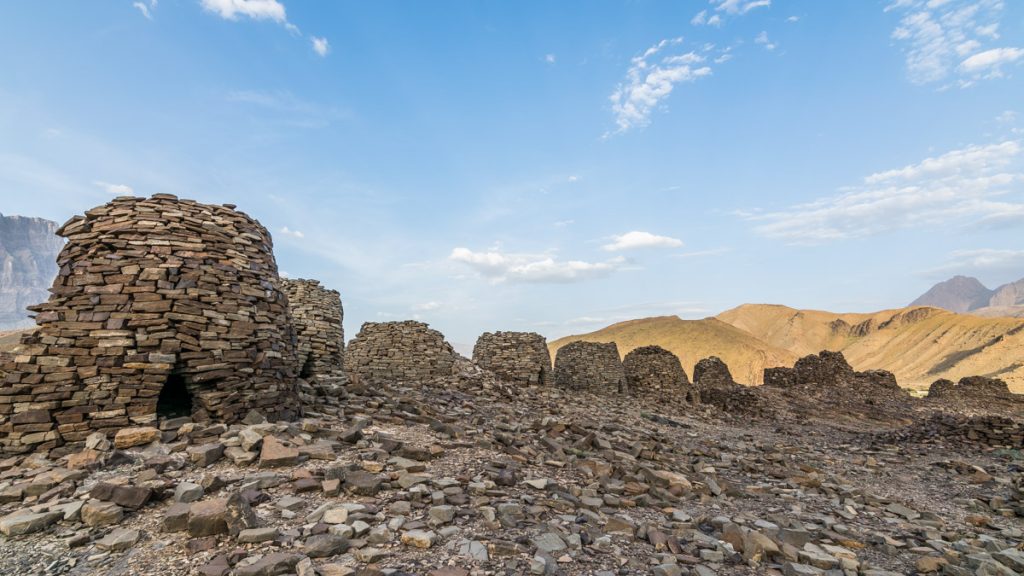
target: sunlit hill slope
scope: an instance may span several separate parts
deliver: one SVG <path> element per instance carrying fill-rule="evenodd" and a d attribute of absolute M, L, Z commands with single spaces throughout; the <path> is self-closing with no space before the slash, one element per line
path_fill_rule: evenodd
<path fill-rule="evenodd" d="M 611 341 L 618 343 L 621 355 L 641 345 L 656 344 L 677 353 L 689 374 L 696 361 L 705 356 L 717 355 L 727 362 L 737 380 L 745 383 L 761 384 L 763 367 L 791 366 L 798 357 L 825 349 L 841 351 L 856 370 L 883 369 L 892 371 L 904 387 L 924 388 L 940 377 L 955 380 L 968 375 L 984 375 L 1003 378 L 1015 392 L 1024 393 L 1024 319 L 1003 317 L 979 317 L 926 307 L 913 307 L 862 314 L 843 314 L 810 310 L 800 310 L 778 305 L 742 305 L 705 320 L 688 321 L 673 317 L 657 317 L 618 323 L 592 333 L 559 339 L 551 343 L 552 351 L 572 340 Z"/>

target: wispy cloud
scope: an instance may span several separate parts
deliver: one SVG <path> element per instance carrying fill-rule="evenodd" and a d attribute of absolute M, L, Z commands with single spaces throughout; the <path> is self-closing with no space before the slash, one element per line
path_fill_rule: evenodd
<path fill-rule="evenodd" d="M 1024 224 L 1024 161 L 1024 149 L 1019 141 L 1007 141 L 996 144 L 968 146 L 900 168 L 868 175 L 861 185 L 840 190 L 840 194 L 773 212 L 748 212 L 740 215 L 758 224 L 755 229 L 760 235 L 788 240 L 794 243 L 814 243 L 870 235 L 895 229 L 929 225 L 960 225 L 980 227 L 994 227 Z"/>
<path fill-rule="evenodd" d="M 418 312 L 435 311 L 441 308 L 442 306 L 439 302 L 435 301 L 430 301 L 415 305 L 411 307 L 413 311 Z"/>
<path fill-rule="evenodd" d="M 770 41 L 768 37 L 767 31 L 762 31 L 755 37 L 754 42 L 759 45 L 761 45 L 767 50 L 771 51 L 776 48 L 776 44 Z"/>
<path fill-rule="evenodd" d="M 449 260 L 467 265 L 483 277 L 495 283 L 507 282 L 516 283 L 570 283 L 605 277 L 622 268 L 626 263 L 626 258 L 618 257 L 602 262 L 590 262 L 575 260 L 559 260 L 548 254 L 503 253 L 497 250 L 478 252 L 462 247 L 456 247 L 449 256 Z"/>
<path fill-rule="evenodd" d="M 280 229 L 279 232 L 284 235 L 299 239 L 306 237 L 304 233 L 298 230 L 293 230 L 286 226 Z"/>
<path fill-rule="evenodd" d="M 556 55 L 554 54 L 549 53 L 544 56 L 544 59 L 546 63 L 551 64 L 555 64 L 556 62 Z"/>
<path fill-rule="evenodd" d="M 1003 77 L 1003 66 L 1011 64 L 1024 58 L 1024 49 L 1018 48 L 994 48 L 973 55 L 964 60 L 958 67 L 959 71 L 976 78 L 980 77 L 986 79 Z"/>
<path fill-rule="evenodd" d="M 324 57 L 328 54 L 330 50 L 330 46 L 328 40 L 325 38 L 312 36 L 311 41 L 313 49 L 319 56 Z"/>
<path fill-rule="evenodd" d="M 956 250 L 950 253 L 945 263 L 929 272 L 929 275 L 944 275 L 952 273 L 966 274 L 1003 271 L 1018 274 L 1024 269 L 1024 250 L 1016 249 L 1001 249 L 983 248 L 977 249 Z"/>
<path fill-rule="evenodd" d="M 896 11 L 904 14 L 892 35 L 894 39 L 905 44 L 906 66 L 911 81 L 918 84 L 944 82 L 955 73 L 958 86 L 967 87 L 981 79 L 997 78 L 1003 75 L 1003 66 L 1021 60 L 1024 50 L 1014 47 L 985 47 L 992 42 L 999 39 L 998 28 L 1004 4 L 1004 0 L 896 0 L 885 8 L 885 12 Z"/>
<path fill-rule="evenodd" d="M 742 15 L 756 8 L 771 6 L 771 0 L 711 0 L 711 3 L 716 5 L 715 10 L 723 12 L 733 15 Z"/>
<path fill-rule="evenodd" d="M 613 236 L 612 241 L 601 248 L 607 251 L 618 251 L 631 250 L 645 248 L 675 248 L 680 247 L 684 244 L 681 240 L 666 236 L 657 235 L 643 231 L 631 231 L 624 234 Z"/>
<path fill-rule="evenodd" d="M 153 16 L 152 12 L 156 9 L 159 0 L 149 0 L 148 2 L 140 0 L 132 3 L 132 6 L 138 10 L 147 19 L 152 20 Z"/>
<path fill-rule="evenodd" d="M 337 109 L 331 106 L 326 106 L 300 98 L 287 91 L 236 90 L 228 92 L 224 95 L 225 100 L 231 103 L 237 103 L 260 107 L 277 113 L 282 118 L 287 119 L 288 123 L 293 126 L 314 128 L 326 126 L 332 122 L 350 117 L 349 111 Z"/>
<path fill-rule="evenodd" d="M 133 187 L 125 184 L 118 184 L 101 181 L 94 181 L 93 184 L 108 193 L 113 195 L 124 196 L 134 195 Z"/>
<path fill-rule="evenodd" d="M 690 21 L 691 25 L 698 26 L 709 25 L 707 26 L 719 27 L 722 23 L 722 19 L 720 15 L 716 14 L 708 15 L 708 10 L 700 10 Z"/>
<path fill-rule="evenodd" d="M 996 116 L 995 120 L 1001 124 L 1011 124 L 1015 123 L 1018 117 L 1017 112 L 1012 110 L 1005 110 Z"/>
<path fill-rule="evenodd" d="M 269 20 L 283 24 L 287 23 L 286 8 L 277 0 L 200 0 L 202 7 L 206 10 L 228 20 L 236 20 L 240 17 L 245 17 L 257 20 Z"/>
<path fill-rule="evenodd" d="M 682 53 L 670 53 L 682 44 L 682 38 L 664 39 L 647 49 L 642 55 L 633 58 L 624 82 L 618 85 L 610 97 L 617 127 L 616 134 L 635 128 L 647 126 L 650 122 L 650 117 L 655 108 L 670 95 L 676 85 L 680 83 L 691 82 L 711 74 L 712 68 L 705 64 L 705 57 L 694 51 Z"/>

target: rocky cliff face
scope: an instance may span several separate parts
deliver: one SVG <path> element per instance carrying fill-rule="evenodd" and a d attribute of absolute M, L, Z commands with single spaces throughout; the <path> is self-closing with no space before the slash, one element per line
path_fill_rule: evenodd
<path fill-rule="evenodd" d="M 989 302 L 989 306 L 994 307 L 1007 307 L 1024 305 L 1024 279 L 1011 283 L 1005 284 L 997 289 Z"/>
<path fill-rule="evenodd" d="M 4 216 L 0 213 L 0 330 L 31 326 L 34 322 L 28 317 L 27 306 L 46 301 L 49 295 L 48 290 L 57 272 L 56 257 L 63 245 L 63 240 L 54 233 L 59 224 L 44 219 L 18 216 Z"/>

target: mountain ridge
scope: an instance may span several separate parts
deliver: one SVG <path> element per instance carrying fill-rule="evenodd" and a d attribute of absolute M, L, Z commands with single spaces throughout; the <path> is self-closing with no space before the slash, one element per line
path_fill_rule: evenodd
<path fill-rule="evenodd" d="M 1024 278 L 1001 285 L 994 289 L 989 289 L 975 277 L 958 275 L 933 285 L 930 289 L 910 303 L 910 306 L 931 306 L 959 313 L 967 313 L 989 317 L 1002 316 L 1024 317 Z"/>
<path fill-rule="evenodd" d="M 676 317 L 655 317 L 620 322 L 590 333 L 569 336 L 552 341 L 549 345 L 553 354 L 562 346 L 574 340 L 616 342 L 621 356 L 641 345 L 659 345 L 678 355 L 689 375 L 699 357 L 718 356 L 727 363 L 738 381 L 749 384 L 762 384 L 764 367 L 792 366 L 798 358 L 824 350 L 841 351 L 856 370 L 884 369 L 893 372 L 902 386 L 920 389 L 943 377 L 955 381 L 964 376 L 981 375 L 1003 378 L 1015 392 L 1024 393 L 1024 319 L 960 314 L 934 307 L 918 306 L 892 309 L 869 313 L 836 313 L 818 310 L 803 310 L 775 304 L 744 304 L 715 316 L 699 320 L 683 320 Z"/>

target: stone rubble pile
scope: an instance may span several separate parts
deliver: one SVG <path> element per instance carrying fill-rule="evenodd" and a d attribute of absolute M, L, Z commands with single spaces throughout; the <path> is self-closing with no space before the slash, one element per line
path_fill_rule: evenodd
<path fill-rule="evenodd" d="M 912 442 L 954 442 L 998 448 L 1024 449 L 1024 423 L 998 415 L 972 416 L 944 413 L 935 413 L 920 421 L 895 431 L 883 433 L 875 437 L 876 441 L 889 443 Z"/>
<path fill-rule="evenodd" d="M 214 206 L 161 194 L 148 198 L 121 197 L 69 220 L 57 232 L 68 240 L 58 258 L 59 271 L 48 302 L 33 307 L 39 330 L 26 336 L 3 369 L 6 375 L 0 385 L 0 452 L 13 453 L 52 449 L 66 443 L 80 443 L 95 430 L 111 435 L 124 426 L 155 422 L 162 391 L 171 379 L 179 379 L 194 419 L 235 422 L 253 408 L 274 416 L 291 417 L 297 414 L 293 337 L 286 296 L 282 291 L 268 231 L 232 205 Z"/>
<path fill-rule="evenodd" d="M 80 451 L 52 461 L 36 454 L 0 460 L 0 560 L 10 574 L 187 574 L 252 576 L 280 574 L 469 576 L 480 574 L 709 576 L 713 574 L 782 574 L 891 576 L 897 574 L 1010 574 L 1021 571 L 1024 513 L 1020 505 L 1020 472 L 1008 457 L 953 445 L 938 464 L 927 443 L 884 446 L 858 442 L 858 436 L 814 427 L 784 430 L 752 420 L 727 424 L 660 399 L 547 387 L 502 386 L 483 371 L 466 378 L 452 374 L 442 381 L 356 388 L 341 400 L 343 416 L 268 423 L 255 411 L 233 425 L 179 421 L 122 430 L 112 440 L 95 433 Z M 899 484 L 883 478 L 897 472 Z"/>
<path fill-rule="evenodd" d="M 554 371 L 554 382 L 557 387 L 579 390 L 583 389 L 613 393 L 624 393 L 626 384 L 624 368 L 615 343 L 605 343 L 574 341 L 558 349 L 555 360 Z"/>
<path fill-rule="evenodd" d="M 773 411 L 766 404 L 759 393 L 762 389 L 748 387 L 735 382 L 726 363 L 715 355 L 701 360 L 694 366 L 693 396 L 701 402 L 715 407 L 728 414 L 769 416 Z"/>
<path fill-rule="evenodd" d="M 552 363 L 546 340 L 543 336 L 535 333 L 498 331 L 493 333 L 487 332 L 479 337 L 473 349 L 473 362 L 482 368 L 491 372 L 504 381 L 525 386 L 538 385 L 547 385 L 551 377 Z"/>
<path fill-rule="evenodd" d="M 369 322 L 363 324 L 359 333 L 349 344 L 346 350 L 345 363 L 347 376 L 363 385 L 390 383 L 407 383 L 422 382 L 452 375 L 458 355 L 440 332 L 429 328 L 425 323 L 413 321 L 379 323 Z"/>
<path fill-rule="evenodd" d="M 978 376 L 962 377 L 957 384 L 945 379 L 936 380 L 930 387 L 925 401 L 946 410 L 952 410 L 958 413 L 982 414 L 996 412 L 1012 415 L 1024 414 L 1024 396 L 1011 393 L 1006 383 L 1001 379 Z"/>

